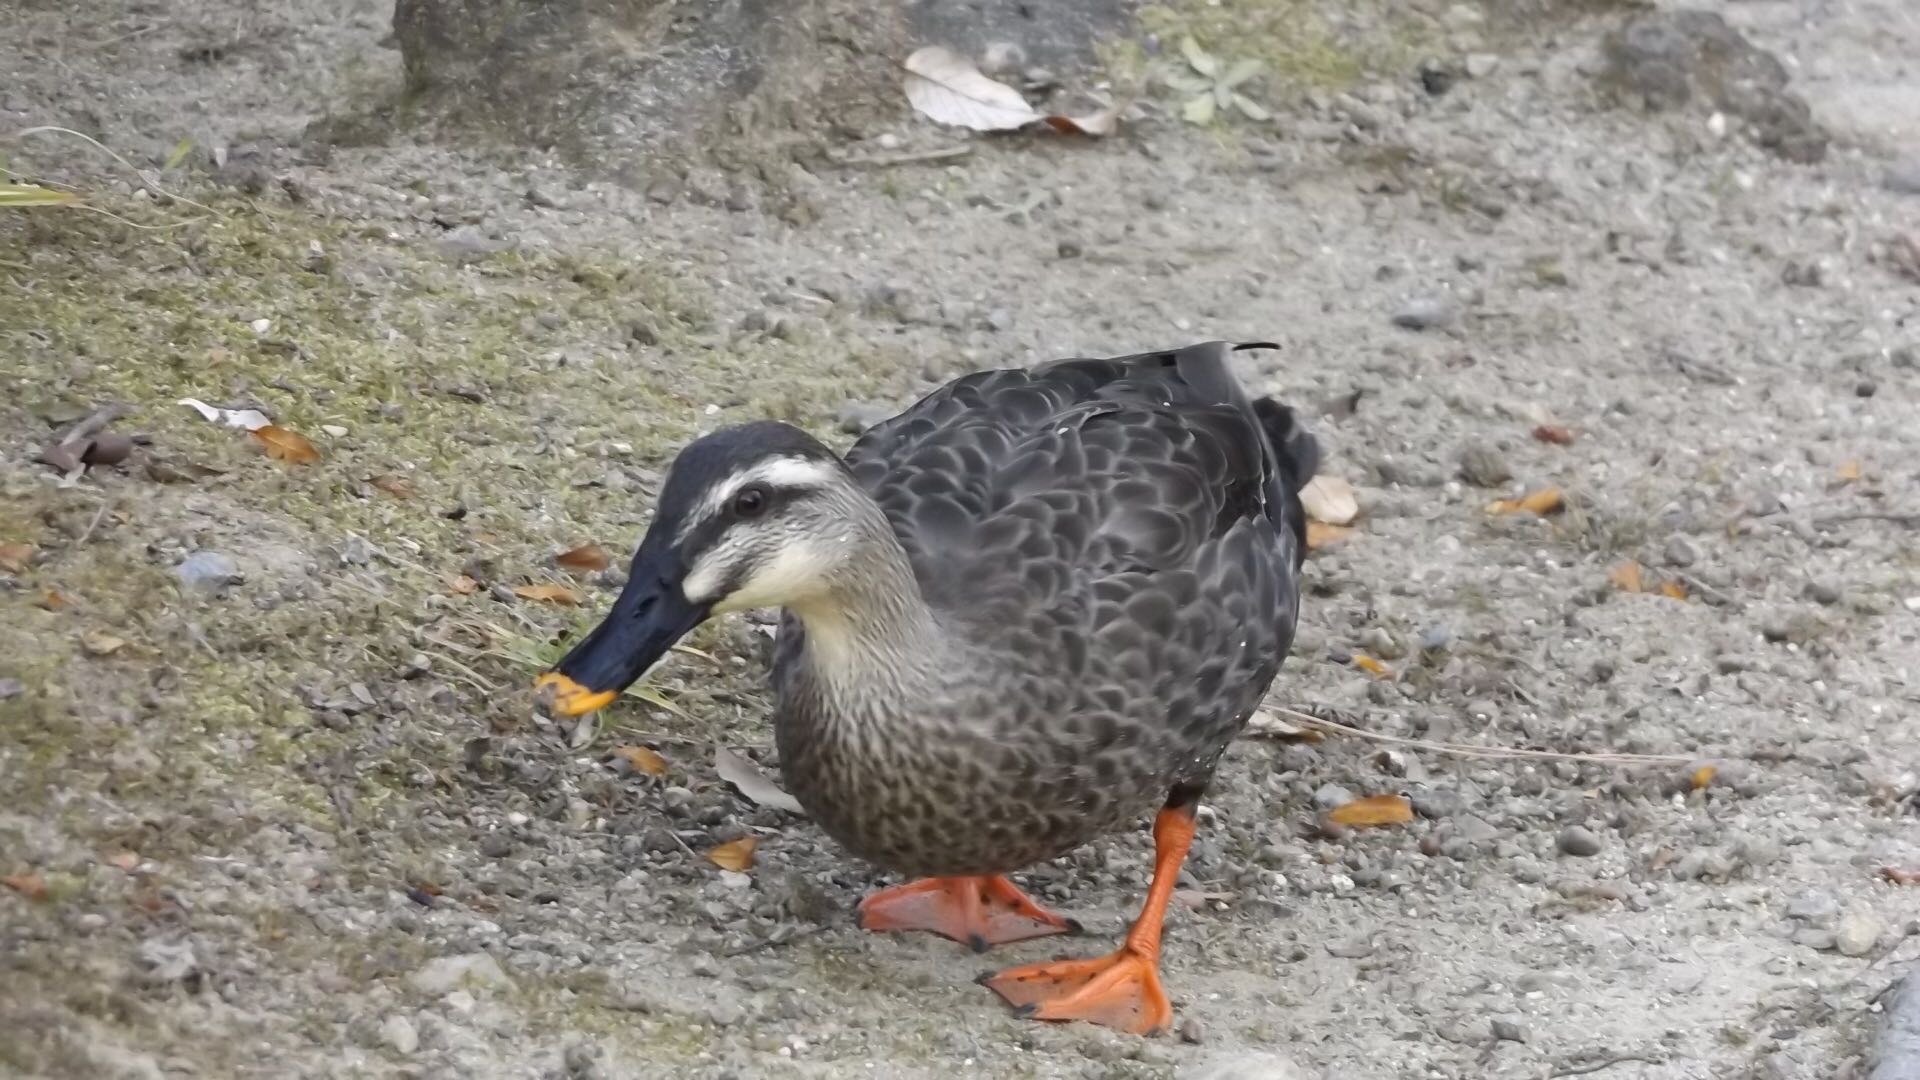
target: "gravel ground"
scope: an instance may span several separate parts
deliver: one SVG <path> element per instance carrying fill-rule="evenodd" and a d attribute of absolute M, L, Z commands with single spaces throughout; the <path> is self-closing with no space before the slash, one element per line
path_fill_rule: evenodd
<path fill-rule="evenodd" d="M 1822 161 L 1787 161 L 1709 111 L 1618 108 L 1595 89 L 1609 12 L 1502 45 L 1470 4 L 1438 12 L 1445 78 L 1398 69 L 1274 103 L 1275 121 L 1204 133 L 1148 116 L 1111 141 L 955 138 L 905 116 L 841 149 L 869 164 L 801 170 L 752 186 L 715 173 L 636 191 L 521 154 L 303 142 L 306 120 L 398 84 L 382 6 L 218 2 L 27 6 L 0 49 L 0 125 L 66 124 L 156 167 L 184 135 L 195 148 L 156 182 L 207 206 L 160 206 L 78 143 L 34 137 L 12 155 L 140 224 L 193 223 L 149 232 L 71 210 L 0 218 L 0 542 L 31 545 L 0 571 L 0 843 L 0 1066 L 18 1076 L 1077 1076 L 1635 1078 L 1865 1076 L 1880 993 L 1920 952 L 1915 890 L 1882 870 L 1920 867 L 1920 423 L 1920 200 L 1920 18 L 1901 0 L 1719 4 L 1790 71 L 1833 141 Z M 716 741 L 771 765 L 760 633 L 745 619 L 706 630 L 657 680 L 675 710 L 627 701 L 595 732 L 562 732 L 530 719 L 529 677 L 612 597 L 618 571 L 566 575 L 550 556 L 579 542 L 634 543 L 665 461 L 696 430 L 767 414 L 847 430 L 964 369 L 1219 338 L 1280 341 L 1249 381 L 1307 407 L 1364 510 L 1355 535 L 1313 557 L 1301 640 L 1273 698 L 1393 739 L 1245 740 L 1223 765 L 1165 949 L 1180 1036 L 1155 1040 L 1012 1020 L 972 977 L 1061 950 L 1041 941 L 976 957 L 944 940 L 858 933 L 850 905 L 883 878 L 844 859 L 801 818 L 747 803 L 713 771 Z M 1022 879 L 1105 941 L 1120 934 L 1146 886 L 1145 831 L 1089 847 Z M 33 459 L 53 431 L 109 399 L 151 443 L 70 483 Z M 320 444 L 318 464 L 278 464 L 174 400 L 261 407 Z M 1358 832 L 1320 827 L 1316 812 L 1351 796 L 1408 792 L 1414 823 Z M 1489 503 L 1554 485 L 1568 504 L 1555 516 L 1488 513 Z M 752 871 L 722 873 L 702 852 L 753 835 Z M 528 582 L 581 589 L 579 609 L 515 596 Z M 617 745 L 657 748 L 665 776 L 629 769 Z M 1567 756 L 1462 756 L 1432 743 Z M 965 157 L 873 165 L 957 145 Z"/>

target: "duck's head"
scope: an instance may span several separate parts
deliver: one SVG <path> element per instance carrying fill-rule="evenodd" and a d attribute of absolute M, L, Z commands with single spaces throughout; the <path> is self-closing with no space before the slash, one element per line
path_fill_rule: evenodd
<path fill-rule="evenodd" d="M 775 422 L 759 422 L 713 432 L 689 444 L 673 462 L 657 504 L 655 515 L 633 559 L 629 579 L 607 617 L 536 683 L 541 705 L 551 716 L 576 716 L 603 707 L 646 673 L 675 643 L 710 616 L 727 611 L 802 604 L 824 593 L 851 553 L 856 486 L 843 464 L 831 451 L 797 428 Z"/>

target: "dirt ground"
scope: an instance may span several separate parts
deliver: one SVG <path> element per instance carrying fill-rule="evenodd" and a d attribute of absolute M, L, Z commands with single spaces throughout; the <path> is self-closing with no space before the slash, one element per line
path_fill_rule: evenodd
<path fill-rule="evenodd" d="M 394 92 L 400 69 L 379 1 L 124 0 L 87 5 L 24 4 L 0 16 L 0 130 L 58 123 L 101 139 L 147 178 L 60 134 L 8 142 L 9 167 L 73 184 L 120 220 L 69 208 L 0 214 L 0 813 L 0 1071 L 10 1076 L 873 1077 L 1864 1078 L 1883 990 L 1920 955 L 1920 890 L 1882 872 L 1920 866 L 1920 282 L 1903 272 L 1898 237 L 1920 233 L 1920 14 L 1903 0 L 1752 0 L 1711 5 L 1785 62 L 1834 141 L 1823 162 L 1786 162 L 1699 109 L 1653 116 L 1603 100 L 1591 78 L 1613 9 L 1508 38 L 1473 4 L 1436 5 L 1406 60 L 1310 86 L 1255 85 L 1276 115 L 1194 130 L 1160 97 L 1112 140 L 959 136 L 909 116 L 834 148 L 853 159 L 750 185 L 705 172 L 636 190 L 555 160 L 386 138 L 355 146 L 302 138 L 310 119 Z M 552 556 L 583 542 L 630 547 L 674 449 L 713 425 L 774 415 L 831 437 L 963 370 L 1217 338 L 1279 341 L 1248 381 L 1306 407 L 1364 510 L 1356 535 L 1312 558 L 1302 637 L 1272 699 L 1398 739 L 1568 755 L 1477 757 L 1372 738 L 1246 739 L 1224 763 L 1165 951 L 1181 1034 L 1155 1040 L 1016 1021 L 972 978 L 998 965 L 1109 947 L 1145 891 L 1148 838 L 1119 835 L 1021 879 L 1089 926 L 1089 937 L 971 954 L 941 939 L 860 934 L 850 905 L 884 878 L 841 857 L 804 819 L 748 803 L 714 773 L 716 742 L 772 766 L 761 634 L 745 619 L 705 629 L 653 681 L 670 708 L 630 698 L 578 733 L 533 718 L 529 680 L 612 599 L 619 572 L 569 573 Z M 110 401 L 127 406 L 113 430 L 149 437 L 126 461 L 69 478 L 34 458 L 67 425 Z M 320 461 L 286 464 L 176 400 L 264 410 L 317 445 Z M 1329 835 L 1315 812 L 1349 795 L 1409 792 L 1415 823 Z M 1489 514 L 1490 501 L 1555 485 L 1563 514 Z M 701 853 L 749 834 L 760 842 L 749 874 L 723 873 Z M 638 775 L 612 749 L 656 748 L 668 773 Z M 579 608 L 516 595 L 539 583 L 581 590 Z M 1455 66 L 1424 86 L 1416 64 L 1430 53 Z"/>

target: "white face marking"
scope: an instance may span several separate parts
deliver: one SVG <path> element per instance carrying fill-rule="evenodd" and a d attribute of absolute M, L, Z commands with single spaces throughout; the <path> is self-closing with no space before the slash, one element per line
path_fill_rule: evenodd
<path fill-rule="evenodd" d="M 743 486 L 758 482 L 776 488 L 822 488 L 833 482 L 837 472 L 830 463 L 799 457 L 779 457 L 761 461 L 728 477 L 705 494 L 696 510 L 680 526 L 678 538 L 682 540 L 699 524 L 718 514 L 728 505 Z"/>

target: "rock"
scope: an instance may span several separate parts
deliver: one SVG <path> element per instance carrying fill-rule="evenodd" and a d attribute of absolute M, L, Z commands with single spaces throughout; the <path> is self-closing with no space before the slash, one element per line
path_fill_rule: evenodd
<path fill-rule="evenodd" d="M 1794 943 L 1819 951 L 1831 951 L 1835 948 L 1836 934 L 1831 930 L 1810 926 L 1805 926 L 1798 929 L 1793 936 Z"/>
<path fill-rule="evenodd" d="M 491 858 L 505 858 L 513 852 L 513 843 L 511 837 L 503 832 L 490 832 L 482 837 L 478 845 L 478 849 L 482 855 Z"/>
<path fill-rule="evenodd" d="M 232 558 L 222 553 L 202 550 L 192 553 L 175 568 L 174 573 L 187 588 L 204 592 L 217 593 L 244 580 Z"/>
<path fill-rule="evenodd" d="M 1472 443 L 1463 448 L 1460 454 L 1459 469 L 1461 477 L 1471 483 L 1484 488 L 1498 488 L 1513 478 L 1512 470 L 1501 453 L 1491 445 L 1484 443 Z"/>
<path fill-rule="evenodd" d="M 1454 305 L 1443 297 L 1417 297 L 1406 302 L 1392 316 L 1393 324 L 1402 328 L 1419 331 L 1444 328 L 1452 324 L 1457 315 Z"/>
<path fill-rule="evenodd" d="M 1753 45 L 1719 14 L 1698 10 L 1663 10 L 1637 15 L 1604 39 L 1599 77 L 1605 86 L 1653 111 L 1691 107 L 1719 112 L 1742 122 L 1754 142 L 1788 160 L 1807 164 L 1825 159 L 1829 136 L 1818 126 L 1806 101 L 1788 89 L 1788 70 L 1775 56 Z"/>
<path fill-rule="evenodd" d="M 149 938 L 141 943 L 138 950 L 138 958 L 146 966 L 148 978 L 153 982 L 162 983 L 178 982 L 187 979 L 199 970 L 194 948 L 189 941 L 165 941 L 158 938 Z"/>
<path fill-rule="evenodd" d="M 1498 68 L 1500 64 L 1500 56 L 1490 53 L 1472 53 L 1467 56 L 1465 63 L 1465 70 L 1471 78 L 1482 79 L 1491 76 Z"/>
<path fill-rule="evenodd" d="M 1415 812 L 1423 818 L 1438 819 L 1449 817 L 1462 811 L 1465 805 L 1465 798 L 1453 789 L 1428 787 L 1414 790 L 1410 795 L 1410 801 Z"/>
<path fill-rule="evenodd" d="M 1809 581 L 1804 588 L 1804 594 L 1810 599 L 1823 605 L 1837 604 L 1843 599 L 1844 593 L 1838 584 L 1829 579 L 1821 578 Z"/>
<path fill-rule="evenodd" d="M 1322 786 L 1314 792 L 1312 799 L 1313 805 L 1319 810 L 1329 810 L 1353 801 L 1354 797 L 1351 791 L 1337 784 L 1329 783 Z"/>
<path fill-rule="evenodd" d="M 1883 175 L 1883 186 L 1888 190 L 1899 194 L 1920 195 L 1920 158 L 1914 158 L 1897 163 L 1889 167 Z"/>
<path fill-rule="evenodd" d="M 1789 903 L 1786 912 L 1788 918 L 1815 924 L 1824 924 L 1836 918 L 1839 913 L 1839 906 L 1835 899 L 1828 893 L 1816 890 L 1810 890 L 1802 893 Z"/>
<path fill-rule="evenodd" d="M 1888 356 L 1890 365 L 1895 368 L 1908 370 L 1920 368 L 1920 346 L 1908 345 L 1901 345 L 1890 350 Z"/>
<path fill-rule="evenodd" d="M 513 982 L 493 957 L 483 952 L 436 958 L 429 962 L 409 977 L 409 981 L 417 990 L 430 995 L 444 995 L 463 985 L 486 987 L 509 987 Z"/>
<path fill-rule="evenodd" d="M 1667 565 L 1678 568 L 1686 568 L 1694 565 L 1700 557 L 1700 552 L 1693 542 L 1686 536 L 1676 534 L 1668 539 L 1663 550 L 1663 557 Z"/>
<path fill-rule="evenodd" d="M 1843 955 L 1851 957 L 1864 956 L 1873 950 L 1882 932 L 1882 925 L 1876 917 L 1865 911 L 1851 912 L 1840 920 L 1834 931 L 1834 948 Z"/>
<path fill-rule="evenodd" d="M 1493 1019 L 1490 1025 L 1491 1034 L 1496 1040 L 1523 1043 L 1528 1042 L 1528 1034 L 1525 1028 L 1514 1022 L 1502 1019 Z"/>
<path fill-rule="evenodd" d="M 1599 854 L 1602 849 L 1602 844 L 1599 838 L 1586 828 L 1579 826 L 1572 826 L 1563 830 L 1556 839 L 1556 845 L 1559 851 L 1567 855 L 1577 857 L 1589 857 Z"/>
<path fill-rule="evenodd" d="M 380 1035 L 383 1042 L 401 1055 L 412 1055 L 419 1047 L 419 1036 L 413 1023 L 404 1016 L 397 1014 L 390 1014 L 383 1022 L 380 1029 Z"/>

